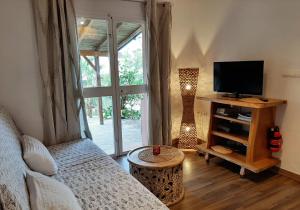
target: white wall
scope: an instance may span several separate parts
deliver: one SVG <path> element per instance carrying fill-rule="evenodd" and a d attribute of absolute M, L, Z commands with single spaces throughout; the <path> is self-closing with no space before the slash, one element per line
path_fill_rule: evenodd
<path fill-rule="evenodd" d="M 38 62 L 36 48 L 34 26 L 31 8 L 31 0 L 1 0 L 0 13 L 0 24 L 1 28 L 0 33 L 0 105 L 4 106 L 11 112 L 16 123 L 20 130 L 25 133 L 42 139 L 43 135 L 42 125 L 41 98 L 41 84 L 39 75 Z"/>
<path fill-rule="evenodd" d="M 125 18 L 128 20 L 142 20 L 142 22 L 145 18 L 144 7 L 144 3 L 142 2 L 137 1 L 115 0 L 74 0 L 75 10 L 76 10 L 76 14 L 78 17 L 95 18 L 106 18 L 108 14 L 113 17 L 118 19 L 119 18 L 123 19 Z"/>
<path fill-rule="evenodd" d="M 18 127 L 22 132 L 43 140 L 42 111 L 42 86 L 39 72 L 39 68 L 33 18 L 31 0 L 1 0 L 0 13 L 0 23 L 1 27 L 0 36 L 0 104 L 8 109 L 11 113 Z M 107 7 L 112 8 L 119 5 L 120 10 L 109 10 L 113 15 L 122 17 L 125 11 L 130 10 L 130 14 L 129 18 L 136 19 L 143 17 L 144 15 L 142 11 L 143 4 L 136 2 L 129 2 L 117 0 L 101 0 Z M 91 16 L 96 15 L 89 9 L 92 4 L 100 5 L 98 0 L 75 0 L 75 3 L 82 5 L 78 12 L 87 12 Z M 104 14 L 101 5 L 98 8 L 99 13 Z"/>
<path fill-rule="evenodd" d="M 277 116 L 277 124 L 281 127 L 284 139 L 283 151 L 279 155 L 282 161 L 281 168 L 300 174 L 300 159 L 298 155 L 300 148 L 300 110 L 300 78 L 283 78 L 282 74 L 300 74 L 300 4 L 299 0 L 253 0 L 249 1 L 237 0 L 172 0 L 173 10 L 172 53 L 173 57 L 172 78 L 172 119 L 173 127 L 172 131 L 173 137 L 178 136 L 182 109 L 179 86 L 177 68 L 182 67 L 200 67 L 198 95 L 206 94 L 212 91 L 212 65 L 213 61 L 232 60 L 242 60 L 261 59 L 265 60 L 266 85 L 265 90 L 265 96 L 288 100 L 288 105 L 279 109 Z M 208 112 L 208 103 L 196 101 L 196 114 L 198 137 L 206 139 Z"/>

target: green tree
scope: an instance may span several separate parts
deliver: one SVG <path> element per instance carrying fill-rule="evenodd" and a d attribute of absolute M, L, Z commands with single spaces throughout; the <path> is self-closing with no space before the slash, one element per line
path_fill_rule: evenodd
<path fill-rule="evenodd" d="M 140 42 L 139 48 L 133 50 L 125 47 L 119 52 L 119 70 L 120 84 L 121 86 L 132 85 L 140 85 L 144 84 L 143 66 L 143 62 L 142 43 Z M 125 95 L 121 97 L 121 110 L 122 118 L 129 119 L 138 119 L 142 116 L 139 110 L 133 109 L 140 106 L 140 102 L 142 98 L 142 95 Z M 135 39 L 141 39 L 141 34 Z"/>
<path fill-rule="evenodd" d="M 118 54 L 119 70 L 119 78 L 121 86 L 134 85 L 140 85 L 144 84 L 143 65 L 142 40 L 142 33 L 136 37 L 134 41 L 139 42 L 134 49 L 129 47 L 125 46 L 120 50 Z M 136 108 L 140 106 L 140 102 L 143 97 L 142 95 L 125 95 L 121 97 L 121 110 L 122 118 L 129 119 L 139 119 L 141 116 L 140 110 Z M 96 73 L 92 67 L 88 63 L 84 58 L 81 58 L 80 61 L 82 76 L 82 83 L 84 88 L 89 87 L 96 87 Z M 98 104 L 97 98 L 85 98 L 88 116 L 91 117 L 98 114 L 97 110 Z M 104 117 L 106 119 L 112 118 L 112 102 L 111 97 L 102 97 L 102 101 Z M 101 74 L 101 86 L 111 86 L 111 75 L 108 73 L 104 73 L 100 70 Z M 94 58 L 90 56 L 88 57 L 94 64 Z M 101 70 L 104 67 L 100 66 Z M 130 45 L 130 42 L 127 44 Z"/>

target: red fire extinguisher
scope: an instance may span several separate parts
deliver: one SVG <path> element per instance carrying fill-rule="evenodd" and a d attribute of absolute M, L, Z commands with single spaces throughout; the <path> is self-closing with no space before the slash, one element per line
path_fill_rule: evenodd
<path fill-rule="evenodd" d="M 273 152 L 279 152 L 281 150 L 282 144 L 283 143 L 282 136 L 279 130 L 279 127 L 277 126 L 275 127 L 273 127 L 269 129 L 269 149 Z"/>

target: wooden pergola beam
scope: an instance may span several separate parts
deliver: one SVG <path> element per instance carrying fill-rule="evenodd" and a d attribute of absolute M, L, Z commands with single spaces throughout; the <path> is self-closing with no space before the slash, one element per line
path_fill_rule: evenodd
<path fill-rule="evenodd" d="M 95 48 L 96 51 L 100 50 L 102 45 L 106 42 L 107 42 L 108 39 L 107 36 L 105 37 L 101 40 L 100 41 L 99 43 Z"/>
<path fill-rule="evenodd" d="M 103 38 L 95 48 L 96 51 L 100 50 L 102 45 L 106 42 L 108 41 L 108 36 L 107 36 Z M 122 23 L 123 22 L 121 22 L 117 24 L 116 28 L 117 30 L 121 27 Z"/>
<path fill-rule="evenodd" d="M 107 52 L 103 52 L 92 50 L 81 50 L 80 53 L 81 56 L 97 56 L 104 57 L 108 57 L 108 56 Z"/>
<path fill-rule="evenodd" d="M 118 50 L 122 49 L 126 44 L 127 44 L 134 38 L 139 34 L 142 32 L 142 27 L 139 27 L 138 29 L 133 32 L 125 39 L 121 41 L 118 45 Z M 108 52 L 102 52 L 95 50 L 80 50 L 80 55 L 83 56 L 92 56 L 109 57 Z"/>
<path fill-rule="evenodd" d="M 94 57 L 95 61 L 95 68 L 96 74 L 97 86 L 100 87 L 101 87 L 101 81 L 100 68 L 99 57 L 97 56 Z M 98 100 L 98 107 L 99 115 L 100 125 L 103 125 L 104 123 L 103 107 L 102 102 L 102 97 L 99 97 Z"/>
<path fill-rule="evenodd" d="M 90 60 L 90 59 L 85 56 L 83 56 L 83 57 L 92 68 L 96 71 L 97 71 L 96 67 Z"/>
<path fill-rule="evenodd" d="M 118 50 L 120 50 L 125 46 L 133 39 L 142 32 L 142 26 L 139 27 L 134 31 L 127 37 L 121 41 L 118 45 Z"/>
<path fill-rule="evenodd" d="M 84 56 L 83 57 L 87 62 L 94 70 L 96 74 L 97 86 L 100 87 L 101 87 L 101 82 L 100 69 L 99 56 L 94 56 L 95 64 L 93 64 L 93 63 L 88 57 Z M 102 97 L 99 97 L 98 100 L 98 108 L 100 124 L 103 125 L 104 123 L 103 107 L 102 102 Z"/>

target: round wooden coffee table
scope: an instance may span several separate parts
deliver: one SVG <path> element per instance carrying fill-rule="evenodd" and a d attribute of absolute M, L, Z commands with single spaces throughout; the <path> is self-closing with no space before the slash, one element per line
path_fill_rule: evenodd
<path fill-rule="evenodd" d="M 162 152 L 156 156 L 152 154 L 152 146 L 145 146 L 133 150 L 128 153 L 127 158 L 130 164 L 130 173 L 138 180 L 166 205 L 169 206 L 178 202 L 182 199 L 184 195 L 183 178 L 183 169 L 182 165 L 184 158 L 183 152 L 174 147 L 168 146 L 161 146 L 160 151 Z"/>

